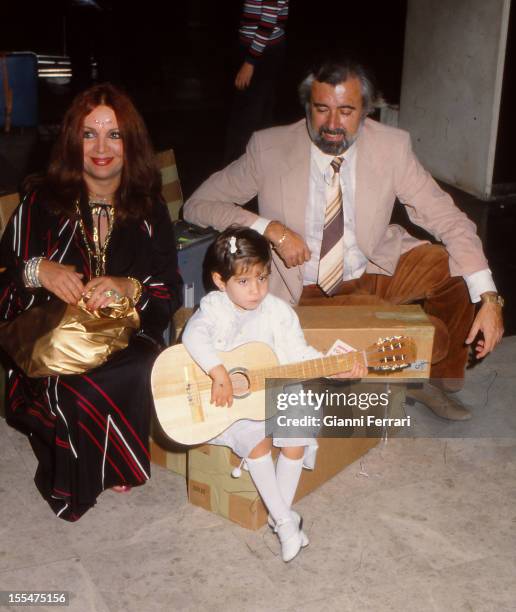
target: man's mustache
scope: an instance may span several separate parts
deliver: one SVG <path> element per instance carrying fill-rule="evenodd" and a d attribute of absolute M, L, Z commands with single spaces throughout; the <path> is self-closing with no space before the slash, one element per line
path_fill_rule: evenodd
<path fill-rule="evenodd" d="M 342 128 L 331 129 L 325 127 L 321 127 L 320 129 L 320 133 L 322 134 L 335 135 L 346 135 L 346 131 Z"/>

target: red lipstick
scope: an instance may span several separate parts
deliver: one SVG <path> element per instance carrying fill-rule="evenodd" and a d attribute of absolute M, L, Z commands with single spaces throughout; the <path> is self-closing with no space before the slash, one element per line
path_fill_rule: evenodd
<path fill-rule="evenodd" d="M 93 158 L 92 156 L 91 161 L 96 165 L 101 166 L 105 166 L 110 164 L 113 160 L 113 158 Z"/>

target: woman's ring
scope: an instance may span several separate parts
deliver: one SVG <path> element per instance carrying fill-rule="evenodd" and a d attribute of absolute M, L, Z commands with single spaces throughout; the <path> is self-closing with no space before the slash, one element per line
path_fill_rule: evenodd
<path fill-rule="evenodd" d="M 114 291 L 110 289 L 111 290 L 106 290 L 104 293 L 105 297 L 111 297 L 115 295 L 115 293 Z"/>

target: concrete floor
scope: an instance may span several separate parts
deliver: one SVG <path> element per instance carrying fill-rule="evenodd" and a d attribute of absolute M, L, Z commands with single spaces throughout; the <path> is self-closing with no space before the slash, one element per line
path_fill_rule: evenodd
<path fill-rule="evenodd" d="M 35 462 L 27 440 L 0 420 L 0 484 L 2 515 L 0 531 L 0 590 L 70 590 L 70 610 L 110 612 L 189 610 L 333 610 L 357 612 L 451 611 L 496 612 L 516 610 L 516 439 L 514 413 L 516 390 L 516 336 L 506 338 L 495 353 L 468 373 L 466 387 L 460 394 L 475 411 L 473 423 L 496 421 L 496 427 L 468 429 L 464 424 L 440 429 L 440 436 L 461 435 L 457 438 L 389 439 L 297 504 L 296 509 L 303 514 L 311 545 L 287 566 L 280 559 L 277 541 L 266 527 L 253 533 L 186 502 L 184 478 L 155 466 L 149 484 L 126 495 L 106 492 L 95 507 L 77 523 L 69 524 L 55 518 L 32 484 Z M 412 411 L 425 417 L 425 426 L 445 423 L 416 405 Z"/>

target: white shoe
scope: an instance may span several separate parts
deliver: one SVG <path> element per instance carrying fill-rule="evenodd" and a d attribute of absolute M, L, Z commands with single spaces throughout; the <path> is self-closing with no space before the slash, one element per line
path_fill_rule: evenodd
<path fill-rule="evenodd" d="M 276 525 L 277 534 L 281 544 L 281 554 L 283 562 L 288 562 L 295 558 L 301 549 L 302 547 L 302 540 L 301 531 L 293 518 L 289 518 L 285 519 L 280 519 Z"/>
<path fill-rule="evenodd" d="M 294 522 L 298 525 L 301 533 L 302 541 L 301 545 L 303 548 L 309 545 L 309 539 L 305 533 L 302 529 L 303 525 L 303 518 L 295 511 L 291 510 L 291 515 Z M 268 525 L 275 534 L 277 534 L 277 529 L 276 524 L 273 518 L 268 514 Z"/>

